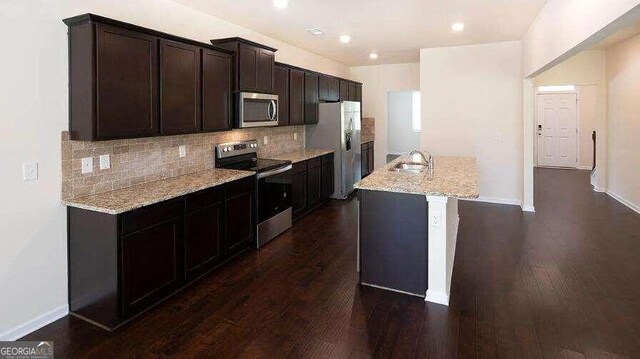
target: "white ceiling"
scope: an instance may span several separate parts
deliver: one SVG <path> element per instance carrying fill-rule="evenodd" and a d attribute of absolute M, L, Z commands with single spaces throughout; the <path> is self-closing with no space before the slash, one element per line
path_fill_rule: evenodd
<path fill-rule="evenodd" d="M 276 9 L 270 0 L 176 0 L 189 7 L 222 18 L 255 31 L 351 66 L 390 63 L 418 62 L 420 48 L 450 46 L 516 40 L 522 37 L 547 0 L 290 0 L 287 9 Z M 464 33 L 454 33 L 450 28 L 453 22 L 465 22 Z M 342 33 L 352 36 L 352 42 L 346 46 L 337 40 Z M 327 35 L 314 36 L 304 31 L 310 28 L 321 28 Z M 373 50 L 379 54 L 379 59 L 374 61 L 367 57 Z"/>

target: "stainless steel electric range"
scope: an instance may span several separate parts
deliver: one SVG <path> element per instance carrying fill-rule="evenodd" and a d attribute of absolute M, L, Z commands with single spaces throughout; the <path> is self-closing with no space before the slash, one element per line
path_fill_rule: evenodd
<path fill-rule="evenodd" d="M 254 140 L 237 142 L 220 144 L 216 146 L 216 158 L 215 167 L 251 171 L 256 173 L 255 215 L 257 219 L 256 238 L 256 248 L 259 248 L 292 226 L 291 192 L 292 188 L 291 176 L 292 162 L 288 161 L 257 158 L 258 142 Z"/>

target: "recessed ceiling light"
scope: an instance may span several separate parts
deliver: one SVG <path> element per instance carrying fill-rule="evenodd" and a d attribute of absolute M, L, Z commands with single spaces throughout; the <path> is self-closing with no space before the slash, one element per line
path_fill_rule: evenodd
<path fill-rule="evenodd" d="M 345 44 L 350 42 L 351 41 L 351 37 L 347 35 L 341 35 L 339 39 L 341 43 L 345 43 Z"/>
<path fill-rule="evenodd" d="M 455 32 L 461 32 L 464 30 L 465 26 L 465 24 L 461 22 L 455 22 L 457 23 L 453 23 L 451 29 Z"/>
<path fill-rule="evenodd" d="M 378 54 L 376 53 L 371 53 L 369 56 L 369 58 L 373 60 L 378 59 Z"/>
<path fill-rule="evenodd" d="M 325 33 L 321 30 L 318 28 L 313 28 L 311 29 L 307 29 L 306 31 L 311 34 L 314 35 L 318 36 L 319 35 L 324 35 Z"/>
<path fill-rule="evenodd" d="M 273 3 L 276 8 L 283 9 L 287 7 L 288 6 L 289 0 L 273 0 Z"/>

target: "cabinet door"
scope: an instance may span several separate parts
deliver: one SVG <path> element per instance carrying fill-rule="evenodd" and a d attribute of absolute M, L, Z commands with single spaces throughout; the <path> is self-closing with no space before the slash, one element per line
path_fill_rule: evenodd
<path fill-rule="evenodd" d="M 226 210 L 226 255 L 233 255 L 249 247 L 253 238 L 254 226 L 253 213 L 254 209 L 253 200 L 253 192 L 246 192 L 227 199 L 225 204 Z"/>
<path fill-rule="evenodd" d="M 264 49 L 259 49 L 258 55 L 257 70 L 257 91 L 268 93 L 272 93 L 274 90 L 274 63 L 275 59 L 274 54 L 272 51 Z"/>
<path fill-rule="evenodd" d="M 206 272 L 220 262 L 222 255 L 222 242 L 224 230 L 223 222 L 224 204 L 221 200 L 219 203 L 205 207 L 187 214 L 185 217 L 185 256 L 186 260 L 185 267 L 187 280 L 191 280 Z"/>
<path fill-rule="evenodd" d="M 275 66 L 275 77 L 274 81 L 275 85 L 274 88 L 275 92 L 278 96 L 278 126 L 285 126 L 289 125 L 289 68 L 282 66 Z"/>
<path fill-rule="evenodd" d="M 366 177 L 367 173 L 368 164 L 367 155 L 368 155 L 367 146 L 363 144 L 362 146 L 361 144 L 361 178 L 362 178 Z"/>
<path fill-rule="evenodd" d="M 230 55 L 203 48 L 202 63 L 202 112 L 203 130 L 207 131 L 230 130 L 232 127 L 231 118 L 232 94 L 232 60 Z"/>
<path fill-rule="evenodd" d="M 320 202 L 321 196 L 321 176 L 320 172 L 322 167 L 318 166 L 320 167 L 310 168 L 307 173 L 307 207 L 310 208 L 316 205 Z"/>
<path fill-rule="evenodd" d="M 298 218 L 306 211 L 307 199 L 307 172 L 305 171 L 292 175 L 292 215 L 294 219 Z"/>
<path fill-rule="evenodd" d="M 350 82 L 348 84 L 348 97 L 349 101 L 357 101 L 356 97 L 357 93 L 357 90 L 356 83 Z"/>
<path fill-rule="evenodd" d="M 318 90 L 318 95 L 320 100 L 323 100 L 328 101 L 329 99 L 330 87 L 330 82 L 329 84 L 330 77 L 329 77 L 325 75 L 320 75 L 319 77 Z"/>
<path fill-rule="evenodd" d="M 290 125 L 304 125 L 304 115 L 305 103 L 304 98 L 305 88 L 304 84 L 305 80 L 303 71 L 294 69 L 290 69 L 289 100 L 290 107 L 289 120 Z"/>
<path fill-rule="evenodd" d="M 354 100 L 358 102 L 362 102 L 362 84 L 356 84 L 355 90 L 356 90 L 355 98 Z"/>
<path fill-rule="evenodd" d="M 373 143 L 371 143 L 369 144 L 370 148 L 368 150 L 368 172 L 370 173 L 374 171 L 374 150 Z"/>
<path fill-rule="evenodd" d="M 318 75 L 313 73 L 305 73 L 305 101 L 304 124 L 318 124 Z"/>
<path fill-rule="evenodd" d="M 321 168 L 322 194 L 321 195 L 322 199 L 327 199 L 333 194 L 334 190 L 334 165 L 332 160 L 331 162 L 323 164 Z"/>
<path fill-rule="evenodd" d="M 97 139 L 150 136 L 160 133 L 157 110 L 158 84 L 157 38 L 136 32 L 100 24 L 96 24 L 97 81 L 97 91 L 96 98 L 97 102 L 96 135 Z"/>
<path fill-rule="evenodd" d="M 329 101 L 339 101 L 340 99 L 339 80 L 334 78 L 330 78 L 329 83 L 329 91 L 328 98 L 329 96 Z"/>
<path fill-rule="evenodd" d="M 258 87 L 257 69 L 258 59 L 260 53 L 260 49 L 256 47 L 240 43 L 238 55 L 239 87 L 239 91 L 256 91 Z"/>
<path fill-rule="evenodd" d="M 182 249 L 183 241 L 183 218 L 176 218 L 121 237 L 121 251 L 122 255 L 121 272 L 121 282 L 123 306 L 123 317 L 128 318 L 142 311 L 175 291 L 183 282 L 184 269 Z"/>
<path fill-rule="evenodd" d="M 343 80 L 339 81 L 339 100 L 342 101 L 348 101 L 349 99 L 349 95 L 348 97 L 349 91 L 349 83 L 346 81 L 341 81 Z"/>
<path fill-rule="evenodd" d="M 201 93 L 200 81 L 201 77 L 200 54 L 200 48 L 193 46 L 163 39 L 161 43 L 160 62 L 160 94 L 160 121 L 162 134 L 174 134 L 191 133 L 201 131 L 200 101 Z"/>

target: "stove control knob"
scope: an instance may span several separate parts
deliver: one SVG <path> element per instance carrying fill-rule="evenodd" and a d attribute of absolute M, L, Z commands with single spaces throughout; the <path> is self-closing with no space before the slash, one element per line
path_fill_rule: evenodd
<path fill-rule="evenodd" d="M 226 147 L 222 149 L 223 152 L 227 152 L 227 148 Z"/>

